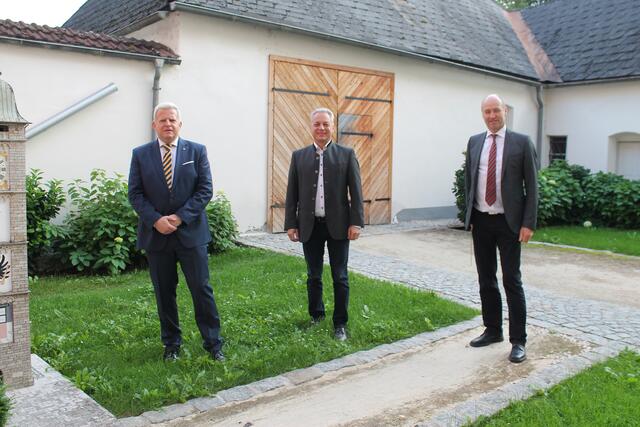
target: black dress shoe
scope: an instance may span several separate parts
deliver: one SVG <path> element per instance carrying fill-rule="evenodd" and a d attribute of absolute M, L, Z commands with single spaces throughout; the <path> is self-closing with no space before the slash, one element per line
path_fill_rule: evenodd
<path fill-rule="evenodd" d="M 346 331 L 344 327 L 337 327 L 336 329 L 335 327 L 334 338 L 338 341 L 346 341 L 347 339 Z"/>
<path fill-rule="evenodd" d="M 180 346 L 166 346 L 164 350 L 163 359 L 166 361 L 175 361 L 179 359 L 180 350 Z"/>
<path fill-rule="evenodd" d="M 494 343 L 503 342 L 503 335 L 490 332 L 486 330 L 479 336 L 470 341 L 470 346 L 475 347 L 481 347 L 489 345 Z"/>
<path fill-rule="evenodd" d="M 220 362 L 224 362 L 226 359 L 222 351 L 220 350 L 214 350 L 212 351 L 211 352 L 211 357 L 216 361 Z"/>
<path fill-rule="evenodd" d="M 518 363 L 523 362 L 526 358 L 526 353 L 525 346 L 521 344 L 513 344 L 512 349 L 509 356 L 509 360 L 514 363 Z"/>

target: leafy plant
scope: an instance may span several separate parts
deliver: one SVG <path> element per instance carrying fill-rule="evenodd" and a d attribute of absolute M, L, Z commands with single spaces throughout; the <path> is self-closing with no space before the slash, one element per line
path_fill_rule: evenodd
<path fill-rule="evenodd" d="M 206 212 L 210 231 L 212 236 L 212 240 L 209 245 L 209 252 L 214 253 L 219 253 L 234 247 L 235 245 L 235 240 L 238 236 L 237 223 L 233 215 L 230 202 L 223 192 L 218 192 L 206 208 Z"/>
<path fill-rule="evenodd" d="M 538 221 L 539 225 L 566 224 L 574 223 L 581 220 L 581 213 L 583 202 L 583 191 L 579 180 L 574 177 L 574 175 L 566 162 L 555 162 L 549 167 L 538 172 L 539 201 L 538 206 Z M 576 175 L 579 175 L 581 171 L 576 168 Z"/>
<path fill-rule="evenodd" d="M 56 217 L 66 200 L 61 181 L 53 179 L 43 184 L 42 171 L 32 168 L 26 178 L 26 199 L 28 254 L 29 275 L 53 272 L 59 270 L 59 261 L 54 249 L 66 235 L 64 229 L 59 225 L 52 223 L 51 220 Z"/>
<path fill-rule="evenodd" d="M 10 399 L 6 396 L 5 391 L 5 386 L 0 381 L 0 427 L 4 427 L 8 421 L 9 413 L 11 407 L 11 403 Z"/>
<path fill-rule="evenodd" d="M 640 181 L 628 180 L 621 176 L 611 173 L 599 172 L 585 179 L 584 189 L 588 215 L 590 219 L 601 225 L 626 228 L 640 228 Z"/>
<path fill-rule="evenodd" d="M 68 238 L 62 245 L 67 260 L 75 270 L 102 273 L 117 274 L 140 261 L 141 253 L 135 249 L 137 218 L 128 201 L 127 184 L 122 175 L 116 174 L 112 177 L 107 177 L 106 172 L 100 169 L 94 169 L 90 175 L 90 182 L 76 180 L 69 186 L 68 193 L 74 208 L 66 219 Z"/>
<path fill-rule="evenodd" d="M 466 211 L 465 188 L 465 182 L 466 164 L 467 163 L 463 162 L 460 168 L 455 171 L 455 177 L 452 189 L 452 191 L 455 197 L 458 210 L 457 218 L 464 223 L 465 219 Z M 467 153 L 463 152 L 463 157 Z"/>

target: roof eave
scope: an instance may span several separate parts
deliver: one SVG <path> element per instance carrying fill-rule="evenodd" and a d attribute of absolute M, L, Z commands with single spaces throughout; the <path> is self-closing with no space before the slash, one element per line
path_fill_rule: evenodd
<path fill-rule="evenodd" d="M 155 61 L 157 59 L 161 59 L 165 61 L 165 63 L 177 65 L 181 64 L 181 59 L 163 56 L 120 51 L 116 50 L 105 49 L 83 46 L 61 43 L 50 42 L 3 36 L 0 36 L 0 42 L 4 42 L 21 45 L 29 45 L 39 47 L 57 48 L 58 49 L 70 51 L 79 51 L 87 53 L 90 53 L 101 56 L 101 55 L 121 57 L 132 59 L 151 61 Z"/>
<path fill-rule="evenodd" d="M 432 63 L 451 66 L 503 79 L 514 81 L 533 86 L 539 86 L 542 84 L 534 77 L 521 76 L 489 69 L 473 64 L 469 64 L 458 62 L 424 54 L 417 53 L 380 45 L 355 39 L 335 35 L 286 24 L 278 23 L 261 18 L 244 16 L 230 12 L 221 11 L 202 6 L 189 4 L 179 1 L 175 1 L 175 10 L 222 18 L 237 21 L 260 25 L 285 31 L 290 31 L 325 39 L 340 42 L 393 54 L 420 59 Z"/>
<path fill-rule="evenodd" d="M 544 83 L 545 88 L 563 87 L 576 86 L 583 86 L 597 84 L 615 83 L 619 82 L 634 81 L 640 80 L 640 75 L 635 75 L 633 76 L 628 76 L 596 79 L 575 81 L 558 82 L 554 82 Z"/>

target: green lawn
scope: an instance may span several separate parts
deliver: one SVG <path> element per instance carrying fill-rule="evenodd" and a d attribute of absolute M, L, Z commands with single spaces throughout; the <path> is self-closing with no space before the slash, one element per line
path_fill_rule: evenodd
<path fill-rule="evenodd" d="M 300 368 L 475 317 L 477 311 L 440 299 L 433 294 L 366 278 L 355 273 L 350 276 L 351 293 L 349 330 L 350 338 L 345 344 L 332 339 L 331 315 L 333 296 L 328 266 L 325 273 L 325 302 L 328 312 L 327 320 L 311 328 L 306 307 L 306 268 L 302 259 L 251 248 L 237 248 L 210 260 L 211 280 L 221 316 L 227 361 L 223 364 L 213 361 L 201 347 L 201 340 L 194 321 L 190 297 L 182 279 L 178 291 L 184 345 L 181 359 L 175 363 L 164 363 L 154 296 L 147 272 L 141 271 L 114 277 L 73 277 L 42 278 L 32 284 L 31 309 L 33 351 L 45 359 L 117 416 L 127 416 L 194 397 L 210 395 L 217 391 Z"/>
<path fill-rule="evenodd" d="M 608 250 L 617 253 L 631 255 L 640 256 L 640 230 L 629 230 L 595 227 L 587 228 L 579 226 L 555 226 L 541 228 L 534 233 L 533 240 L 543 242 L 568 245 L 599 250 Z"/>
<path fill-rule="evenodd" d="M 619 356 L 597 365 L 555 386 L 546 392 L 542 392 L 528 400 L 513 403 L 508 407 L 491 417 L 481 419 L 469 425 L 476 427 L 520 426 L 525 427 L 565 427 L 604 426 L 619 427 L 640 425 L 640 355 L 626 350 Z"/>

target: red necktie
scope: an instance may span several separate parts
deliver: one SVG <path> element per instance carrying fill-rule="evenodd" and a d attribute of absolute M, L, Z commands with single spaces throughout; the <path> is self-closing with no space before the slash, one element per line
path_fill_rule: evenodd
<path fill-rule="evenodd" d="M 487 176 L 486 189 L 485 200 L 490 207 L 495 203 L 496 199 L 496 168 L 497 152 L 496 135 L 492 134 L 491 136 L 493 140 L 490 148 L 488 164 Z"/>

